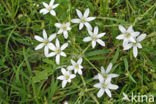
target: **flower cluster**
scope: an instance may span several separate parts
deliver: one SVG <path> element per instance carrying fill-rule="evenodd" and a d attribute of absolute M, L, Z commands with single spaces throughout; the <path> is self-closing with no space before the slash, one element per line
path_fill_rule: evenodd
<path fill-rule="evenodd" d="M 87 31 L 88 31 L 89 36 L 86 37 L 82 40 L 85 42 L 89 42 L 91 41 L 92 48 L 95 48 L 97 43 L 104 47 L 105 43 L 101 38 L 107 34 L 105 32 L 101 33 L 99 33 L 99 29 L 96 25 L 93 29 L 89 22 L 96 19 L 95 17 L 89 17 L 89 15 L 90 11 L 88 7 L 83 14 L 80 10 L 76 9 L 76 12 L 78 16 L 78 18 L 72 20 L 65 23 L 55 23 L 54 26 L 59 29 L 57 33 L 53 33 L 48 37 L 46 32 L 44 28 L 43 33 L 43 38 L 37 35 L 36 34 L 34 38 L 41 43 L 35 47 L 35 50 L 38 50 L 44 47 L 44 55 L 47 57 L 52 57 L 56 56 L 56 64 L 59 65 L 60 63 L 60 56 L 67 57 L 66 53 L 64 51 L 68 46 L 68 42 L 67 42 L 60 46 L 60 42 L 58 38 L 57 39 L 57 34 L 63 34 L 64 38 L 68 40 L 68 31 L 71 31 L 72 29 L 70 25 L 72 24 L 70 23 L 75 23 L 79 24 L 79 30 L 82 30 L 85 25 Z M 132 26 L 131 26 L 126 30 L 123 26 L 119 25 L 119 29 L 122 33 L 120 35 L 116 37 L 116 39 L 123 40 L 123 44 L 124 50 L 127 50 L 133 47 L 133 53 L 134 57 L 136 57 L 138 53 L 137 47 L 138 48 L 142 48 L 142 46 L 140 43 L 146 36 L 146 34 L 142 34 L 140 35 L 139 36 L 140 32 L 136 32 L 134 31 Z M 101 72 L 96 75 L 93 79 L 100 81 L 93 86 L 100 89 L 98 93 L 97 94 L 98 97 L 100 97 L 106 92 L 109 97 L 112 97 L 110 90 L 114 90 L 119 89 L 117 85 L 112 84 L 112 78 L 115 78 L 119 76 L 118 74 L 111 74 L 110 72 L 112 68 L 112 63 L 110 63 L 107 68 L 107 70 L 104 69 L 104 67 L 101 67 Z M 77 73 L 82 76 L 83 72 L 82 70 L 83 68 L 82 64 L 83 60 L 83 59 L 80 55 L 79 60 L 75 61 L 73 59 L 69 60 L 71 61 L 71 65 L 68 65 L 66 68 L 62 67 L 61 69 L 62 75 L 58 77 L 57 78 L 57 79 L 62 80 L 62 88 L 64 88 L 68 82 L 69 84 L 73 78 L 75 78 Z M 43 4 L 45 8 L 40 10 L 40 12 L 44 15 L 48 13 L 49 13 L 53 16 L 56 16 L 56 12 L 53 10 L 60 5 L 58 4 L 54 4 L 54 0 L 51 0 L 49 4 L 43 2 Z M 55 40 L 55 45 L 53 42 L 54 38 Z"/>
<path fill-rule="evenodd" d="M 120 30 L 122 34 L 120 34 L 120 35 L 116 37 L 116 39 L 123 40 L 123 46 L 124 50 L 127 50 L 133 47 L 133 56 L 136 57 L 137 57 L 138 53 L 138 49 L 136 48 L 142 48 L 142 44 L 141 46 L 140 42 L 145 39 L 146 35 L 147 34 L 143 34 L 139 35 L 140 33 L 141 32 L 136 32 L 134 31 L 132 26 L 129 26 L 127 30 L 123 27 L 124 26 L 119 25 L 119 30 Z"/>

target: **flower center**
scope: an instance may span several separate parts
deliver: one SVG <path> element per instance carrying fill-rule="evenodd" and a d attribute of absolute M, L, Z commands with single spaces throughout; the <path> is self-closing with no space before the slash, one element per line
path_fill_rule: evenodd
<path fill-rule="evenodd" d="M 108 86 L 105 84 L 103 84 L 102 87 L 105 88 Z"/>
<path fill-rule="evenodd" d="M 81 19 L 82 24 L 83 23 L 87 20 L 83 17 Z"/>
<path fill-rule="evenodd" d="M 94 35 L 93 34 L 92 39 L 96 40 L 98 38 L 96 37 L 98 36 Z"/>
<path fill-rule="evenodd" d="M 77 63 L 75 66 L 75 69 L 79 69 L 79 65 Z"/>
<path fill-rule="evenodd" d="M 103 75 L 104 78 L 106 79 L 107 78 L 107 74 Z"/>
<path fill-rule="evenodd" d="M 56 49 L 56 53 L 60 54 L 59 53 L 62 51 L 60 49 Z"/>
<path fill-rule="evenodd" d="M 69 75 L 65 75 L 65 79 L 68 80 L 69 79 Z"/>
<path fill-rule="evenodd" d="M 49 42 L 48 41 L 44 41 L 44 43 L 46 46 Z"/>
<path fill-rule="evenodd" d="M 127 33 L 124 35 L 128 38 L 131 36 L 129 35 L 131 34 Z"/>
<path fill-rule="evenodd" d="M 63 26 L 62 29 L 65 30 L 68 28 L 65 26 Z"/>
<path fill-rule="evenodd" d="M 50 6 L 47 8 L 50 12 L 52 9 L 52 7 Z"/>

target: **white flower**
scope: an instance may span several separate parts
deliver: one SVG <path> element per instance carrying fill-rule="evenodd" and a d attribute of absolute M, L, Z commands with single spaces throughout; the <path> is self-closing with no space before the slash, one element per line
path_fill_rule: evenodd
<path fill-rule="evenodd" d="M 111 70 L 113 65 L 111 64 L 113 63 L 110 63 L 105 71 L 104 67 L 101 67 L 101 73 L 98 73 L 102 75 L 100 76 L 103 76 L 104 80 L 108 78 L 111 78 L 109 79 L 117 77 L 120 75 L 116 74 L 109 74 Z M 98 79 L 98 75 L 97 74 L 94 78 L 94 79 Z"/>
<path fill-rule="evenodd" d="M 66 101 L 64 101 L 63 104 L 70 104 Z"/>
<path fill-rule="evenodd" d="M 56 12 L 52 9 L 54 9 L 60 5 L 58 4 L 54 4 L 54 1 L 56 0 L 51 0 L 49 4 L 49 6 L 47 3 L 43 2 L 43 4 L 45 8 L 40 10 L 40 14 L 41 13 L 44 15 L 50 12 L 51 15 L 56 16 Z"/>
<path fill-rule="evenodd" d="M 98 29 L 97 25 L 94 29 L 94 32 L 93 32 L 90 30 L 88 30 L 88 32 L 90 36 L 88 37 L 86 37 L 82 40 L 85 42 L 93 41 L 92 42 L 92 48 L 95 48 L 96 44 L 97 41 L 101 46 L 105 46 L 105 43 L 99 38 L 101 38 L 107 33 L 102 33 L 98 34 Z"/>
<path fill-rule="evenodd" d="M 75 75 L 77 73 L 80 75 L 82 75 L 82 70 L 80 70 L 84 67 L 81 65 L 83 60 L 81 59 L 83 58 L 79 58 L 77 62 L 75 62 L 75 61 L 71 59 L 72 66 L 69 66 L 68 69 L 70 70 L 74 70 Z"/>
<path fill-rule="evenodd" d="M 136 42 L 131 42 L 128 44 L 124 46 L 124 50 L 127 50 L 133 47 L 133 56 L 136 57 L 137 57 L 138 53 L 138 49 L 136 48 L 142 48 L 142 44 L 141 46 L 140 42 L 145 39 L 146 35 L 147 34 L 142 34 L 136 38 Z"/>
<path fill-rule="evenodd" d="M 84 24 L 87 28 L 88 29 L 92 30 L 92 28 L 90 24 L 87 22 L 89 22 L 95 19 L 95 17 L 87 17 L 89 16 L 89 12 L 90 12 L 89 8 L 87 8 L 84 13 L 84 15 L 82 15 L 82 12 L 80 10 L 76 9 L 77 14 L 79 18 L 80 19 L 72 19 L 71 22 L 76 23 L 80 23 L 79 28 L 80 31 L 84 26 Z"/>
<path fill-rule="evenodd" d="M 131 26 L 129 26 L 127 30 L 123 27 L 124 26 L 119 25 L 119 30 L 120 30 L 122 34 L 118 35 L 116 38 L 116 39 L 123 40 L 123 47 L 127 44 L 129 43 L 127 42 L 137 42 L 135 41 L 135 37 L 136 37 L 141 33 L 139 32 L 134 32 L 133 27 Z"/>
<path fill-rule="evenodd" d="M 103 95 L 105 91 L 109 97 L 112 97 L 112 95 L 110 91 L 111 90 L 109 89 L 114 90 L 118 89 L 118 86 L 113 84 L 111 84 L 111 79 L 109 78 L 108 77 L 105 81 L 104 78 L 99 74 L 98 73 L 99 83 L 98 83 L 93 86 L 100 89 L 97 94 L 97 98 L 98 96 L 99 98 L 103 96 L 101 95 Z"/>
<path fill-rule="evenodd" d="M 47 34 L 44 28 L 43 33 L 43 38 L 37 35 L 34 36 L 34 37 L 37 41 L 41 42 L 43 43 L 41 43 L 35 47 L 35 50 L 38 50 L 42 48 L 43 46 L 44 48 L 44 53 L 46 57 L 48 54 L 48 52 L 50 45 L 51 44 L 53 43 L 50 43 L 56 36 L 56 34 L 55 33 L 49 36 L 49 37 L 48 39 Z"/>
<path fill-rule="evenodd" d="M 60 64 L 60 56 L 62 56 L 66 57 L 66 55 L 63 51 L 66 47 L 67 49 L 68 43 L 66 43 L 61 46 L 60 47 L 60 43 L 58 39 L 57 38 L 54 46 L 54 44 L 50 44 L 49 49 L 53 51 L 55 51 L 50 53 L 46 56 L 48 57 L 52 57 L 56 55 L 56 63 L 59 64 Z M 55 47 L 55 45 L 56 45 L 56 46 Z"/>
<path fill-rule="evenodd" d="M 70 23 L 71 22 L 66 22 L 68 23 L 59 24 L 61 23 L 55 23 L 55 25 L 58 29 L 59 28 L 58 34 L 59 34 L 63 33 L 65 39 L 69 38 L 68 37 L 68 31 L 71 30 Z"/>
<path fill-rule="evenodd" d="M 71 80 L 72 79 L 76 77 L 76 75 L 75 74 L 71 74 L 69 70 L 67 72 L 66 69 L 62 68 L 61 71 L 63 75 L 62 75 L 56 78 L 63 81 L 62 83 L 62 87 L 63 89 L 66 85 L 68 81 L 70 84 Z"/>

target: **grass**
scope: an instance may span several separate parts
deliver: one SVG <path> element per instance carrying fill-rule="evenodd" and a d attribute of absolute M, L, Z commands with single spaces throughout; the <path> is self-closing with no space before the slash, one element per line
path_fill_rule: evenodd
<path fill-rule="evenodd" d="M 144 95 L 144 94 L 148 95 L 153 94 L 156 98 L 156 24 L 156 0 L 55 0 L 61 5 L 56 9 L 57 17 L 54 17 L 49 14 L 45 15 L 40 14 L 39 11 L 43 7 L 42 2 L 44 1 L 48 3 L 51 0 L 0 0 L 0 103 L 3 104 L 62 104 L 65 100 L 72 104 L 121 104 L 126 103 L 131 104 L 131 102 L 122 101 L 123 93 L 124 92 L 129 95 L 132 93 Z M 83 43 L 82 39 L 89 34 L 87 32 L 84 28 L 81 32 L 78 29 L 78 25 L 72 24 L 73 29 L 69 34 L 69 39 L 71 43 L 65 51 L 69 57 L 65 58 L 61 57 L 61 65 L 70 65 L 70 59 L 72 58 L 76 59 L 81 54 L 83 58 L 83 77 L 78 75 L 74 80 L 63 89 L 61 87 L 61 81 L 55 79 L 61 74 L 59 69 L 55 69 L 60 66 L 55 64 L 55 58 L 48 58 L 44 57 L 43 50 L 35 51 L 34 47 L 39 43 L 34 39 L 34 35 L 42 35 L 42 30 L 45 29 L 50 34 L 58 31 L 54 26 L 54 23 L 59 22 L 66 22 L 76 17 L 75 9 L 85 10 L 86 8 L 90 8 L 90 16 L 95 16 L 98 18 L 92 22 L 91 21 L 92 26 L 98 26 L 101 32 L 106 32 L 107 34 L 103 38 L 106 44 L 106 47 L 97 46 L 95 50 L 90 47 L 86 48 L 89 43 Z M 118 29 L 119 23 L 125 26 L 133 25 L 135 30 L 139 31 L 147 34 L 146 40 L 142 41 L 143 48 L 139 50 L 138 58 L 134 58 L 132 55 L 132 51 L 123 51 L 120 41 L 114 38 L 121 33 Z M 113 83 L 119 85 L 119 89 L 115 91 L 112 91 L 113 97 L 109 98 L 106 94 L 100 99 L 96 97 L 98 89 L 93 88 L 93 84 L 97 83 L 91 78 L 98 73 L 101 66 L 105 67 L 111 62 L 114 64 L 113 69 L 113 73 L 121 74 L 119 78 L 113 79 Z M 56 37 L 60 40 L 62 45 L 66 40 L 60 34 Z M 39 7 L 34 6 L 34 3 L 39 4 Z"/>

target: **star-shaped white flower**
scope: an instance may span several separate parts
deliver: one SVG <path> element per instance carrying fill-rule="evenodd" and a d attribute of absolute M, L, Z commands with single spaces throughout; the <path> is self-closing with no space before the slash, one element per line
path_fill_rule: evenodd
<path fill-rule="evenodd" d="M 101 74 L 103 76 L 104 80 L 108 78 L 111 78 L 109 79 L 117 77 L 120 75 L 116 74 L 110 74 L 110 72 L 112 68 L 113 64 L 111 63 L 110 63 L 105 71 L 104 67 L 101 67 L 101 73 L 98 74 Z M 98 79 L 98 75 L 97 74 L 94 78 L 94 79 Z"/>
<path fill-rule="evenodd" d="M 90 36 L 88 37 L 86 37 L 82 40 L 85 42 L 93 41 L 92 42 L 92 48 L 95 48 L 96 44 L 96 42 L 100 44 L 101 46 L 105 46 L 105 43 L 99 38 L 101 38 L 107 33 L 102 33 L 98 34 L 98 29 L 97 25 L 94 29 L 94 32 L 93 32 L 90 30 L 88 30 L 88 32 Z"/>
<path fill-rule="evenodd" d="M 139 32 L 135 32 L 133 29 L 132 25 L 128 27 L 127 31 L 123 26 L 119 25 L 119 30 L 120 30 L 122 34 L 121 34 L 116 37 L 116 39 L 123 40 L 123 47 L 127 44 L 129 43 L 127 42 L 137 42 L 135 41 L 135 37 L 136 37 L 141 33 Z"/>
<path fill-rule="evenodd" d="M 102 74 L 98 74 L 99 81 L 100 82 L 96 84 L 93 86 L 100 89 L 97 94 L 97 98 L 98 96 L 99 98 L 103 96 L 101 95 L 103 95 L 105 91 L 109 97 L 112 97 L 112 95 L 110 91 L 110 90 L 114 90 L 118 89 L 118 86 L 113 84 L 111 84 L 111 78 L 107 78 L 105 81 L 104 78 L 100 75 Z"/>
<path fill-rule="evenodd" d="M 60 43 L 58 39 L 57 38 L 54 46 L 54 44 L 50 44 L 49 49 L 53 51 L 53 52 L 50 53 L 46 56 L 48 57 L 52 57 L 56 55 L 56 64 L 60 64 L 60 56 L 62 56 L 66 57 L 66 55 L 63 51 L 66 47 L 67 49 L 68 43 L 64 43 L 61 47 L 60 44 Z M 55 47 L 55 45 L 56 45 L 56 46 Z"/>
<path fill-rule="evenodd" d="M 81 65 L 83 60 L 81 59 L 83 58 L 79 58 L 77 62 L 75 62 L 75 61 L 71 59 L 72 66 L 69 66 L 68 69 L 70 70 L 74 70 L 75 75 L 77 73 L 80 75 L 82 75 L 82 70 L 83 66 Z"/>
<path fill-rule="evenodd" d="M 65 39 L 69 38 L 68 37 L 68 31 L 71 30 L 70 23 L 71 22 L 66 22 L 68 23 L 62 23 L 64 24 L 59 23 L 55 23 L 55 25 L 58 29 L 59 27 L 59 30 L 57 34 L 59 34 L 63 33 Z"/>
<path fill-rule="evenodd" d="M 49 6 L 47 3 L 43 2 L 43 4 L 45 8 L 41 9 L 40 12 L 41 13 L 44 15 L 50 12 L 51 15 L 56 16 L 56 12 L 53 10 L 60 5 L 58 4 L 54 4 L 54 1 L 56 0 L 51 0 L 49 4 Z"/>
<path fill-rule="evenodd" d="M 128 50 L 133 47 L 133 56 L 136 57 L 137 57 L 138 53 L 138 49 L 136 48 L 142 48 L 142 44 L 141 46 L 140 42 L 145 39 L 146 35 L 147 34 L 143 34 L 139 35 L 136 39 L 136 42 L 131 42 L 124 46 L 124 50 Z"/>
<path fill-rule="evenodd" d="M 35 50 L 38 50 L 44 47 L 44 53 L 46 57 L 48 54 L 48 52 L 50 45 L 51 44 L 53 43 L 50 43 L 56 36 L 56 34 L 55 33 L 49 36 L 49 37 L 48 39 L 47 34 L 44 28 L 43 30 L 43 38 L 37 35 L 34 36 L 34 37 L 37 41 L 41 42 L 43 43 L 41 43 L 35 47 Z"/>
<path fill-rule="evenodd" d="M 70 80 L 76 77 L 76 75 L 74 74 L 70 74 L 72 73 L 68 70 L 67 72 L 66 69 L 62 68 L 61 71 L 63 75 L 62 75 L 56 78 L 63 81 L 62 84 L 62 88 L 64 88 L 68 82 L 70 83 L 72 81 Z"/>
<path fill-rule="evenodd" d="M 87 17 L 89 16 L 89 12 L 90 12 L 89 8 L 87 8 L 84 13 L 84 15 L 82 15 L 82 12 L 80 10 L 76 9 L 77 14 L 79 18 L 80 19 L 72 19 L 71 22 L 76 23 L 80 23 L 79 28 L 80 31 L 84 26 L 84 24 L 87 28 L 88 29 L 92 30 L 92 28 L 90 24 L 88 23 L 91 21 L 95 19 L 95 17 Z"/>

